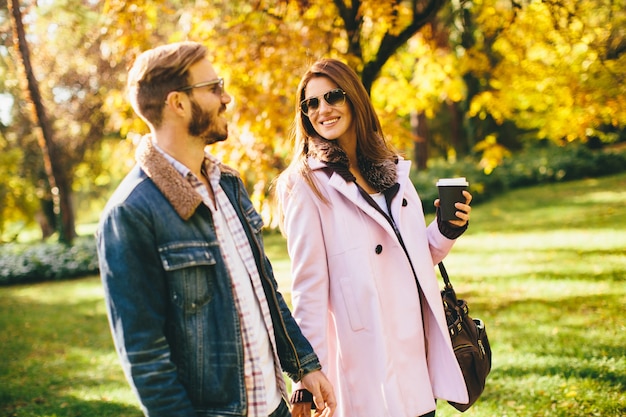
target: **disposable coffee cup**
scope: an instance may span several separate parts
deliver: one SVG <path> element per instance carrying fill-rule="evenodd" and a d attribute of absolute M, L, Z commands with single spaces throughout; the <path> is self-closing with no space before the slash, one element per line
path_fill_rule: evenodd
<path fill-rule="evenodd" d="M 456 201 L 464 203 L 466 200 L 463 195 L 462 191 L 467 189 L 469 184 L 465 177 L 458 177 L 456 178 L 443 178 L 438 180 L 437 185 L 439 193 L 440 204 L 439 205 L 439 215 L 443 221 L 460 220 L 455 213 L 458 211 L 455 206 Z"/>

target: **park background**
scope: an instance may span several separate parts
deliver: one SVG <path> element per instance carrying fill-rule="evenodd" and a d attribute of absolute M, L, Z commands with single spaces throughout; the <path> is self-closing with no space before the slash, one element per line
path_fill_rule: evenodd
<path fill-rule="evenodd" d="M 0 354 L 0 416 L 140 416 L 114 355 L 98 280 L 93 231 L 106 199 L 132 165 L 135 143 L 148 130 L 133 114 L 124 97 L 125 70 L 138 53 L 160 43 L 189 39 L 206 44 L 233 100 L 229 108 L 231 138 L 211 151 L 240 170 L 255 204 L 266 221 L 267 246 L 283 291 L 289 296 L 289 261 L 273 215 L 270 183 L 289 161 L 297 81 L 310 63 L 321 56 L 343 59 L 359 73 L 380 115 L 387 139 L 415 165 L 412 177 L 431 220 L 436 178 L 455 174 L 468 177 L 475 200 L 472 225 L 446 262 L 454 284 L 479 316 L 486 320 L 494 350 L 494 368 L 484 397 L 465 416 L 626 416 L 626 343 L 624 315 L 626 286 L 626 9 L 623 0 L 543 1 L 489 0 L 344 1 L 340 0 L 174 1 L 0 0 Z M 440 403 L 441 416 L 455 415 L 451 407 Z"/>

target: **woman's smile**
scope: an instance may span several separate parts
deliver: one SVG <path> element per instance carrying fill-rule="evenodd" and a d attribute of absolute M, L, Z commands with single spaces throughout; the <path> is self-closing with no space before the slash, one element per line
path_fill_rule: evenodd
<path fill-rule="evenodd" d="M 328 126 L 333 124 L 337 122 L 340 119 L 337 117 L 334 118 L 322 121 L 319 123 L 325 126 Z"/>
<path fill-rule="evenodd" d="M 306 94 L 305 98 L 318 97 L 319 101 L 316 108 L 309 111 L 308 117 L 312 125 L 318 134 L 328 140 L 348 140 L 352 138 L 352 110 L 347 100 L 337 103 L 330 104 L 322 97 L 327 93 L 339 88 L 333 81 L 326 77 L 317 77 L 310 80 L 305 89 Z"/>

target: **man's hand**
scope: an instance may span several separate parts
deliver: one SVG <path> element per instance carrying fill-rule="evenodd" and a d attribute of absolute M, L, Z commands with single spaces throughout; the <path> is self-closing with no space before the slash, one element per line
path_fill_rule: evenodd
<path fill-rule="evenodd" d="M 326 417 L 331 417 L 334 413 L 337 406 L 333 386 L 322 371 L 313 371 L 313 372 L 306 374 L 302 379 L 301 383 L 313 396 L 316 408 L 315 416 Z M 302 406 L 294 407 L 293 417 L 300 417 L 294 411 L 300 412 L 302 416 L 306 415 L 308 417 L 310 414 L 310 403 L 304 403 L 300 405 Z M 302 413 L 307 405 L 309 414 L 303 414 Z"/>

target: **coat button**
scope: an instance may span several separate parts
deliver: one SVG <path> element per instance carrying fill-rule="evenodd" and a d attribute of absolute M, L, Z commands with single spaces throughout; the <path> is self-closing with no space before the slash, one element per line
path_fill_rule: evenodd
<path fill-rule="evenodd" d="M 376 254 L 380 254 L 381 253 L 383 248 L 382 249 L 382 244 L 381 246 L 380 244 L 376 246 L 375 250 Z"/>
<path fill-rule="evenodd" d="M 404 197 L 402 201 L 402 206 L 405 207 L 409 204 L 408 203 L 406 199 Z"/>

